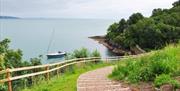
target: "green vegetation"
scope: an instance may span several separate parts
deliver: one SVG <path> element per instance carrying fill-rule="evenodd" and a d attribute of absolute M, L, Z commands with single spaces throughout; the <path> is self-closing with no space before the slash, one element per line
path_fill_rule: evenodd
<path fill-rule="evenodd" d="M 3 70 L 9 68 L 17 68 L 21 67 L 30 66 L 40 65 L 42 64 L 41 62 L 42 56 L 40 56 L 37 58 L 31 58 L 30 61 L 26 61 L 22 59 L 23 54 L 21 50 L 20 49 L 14 50 L 15 49 L 10 49 L 9 46 L 10 41 L 9 39 L 5 39 L 1 41 L 0 42 L 0 70 Z M 13 90 L 18 91 L 22 90 L 22 88 L 27 87 L 29 87 L 35 84 L 39 83 L 39 81 L 41 81 L 45 79 L 45 76 L 43 75 L 39 75 L 41 76 L 38 76 L 27 78 L 22 79 L 18 80 L 12 81 L 12 86 Z M 99 57 L 101 56 L 99 52 L 96 50 L 94 50 L 91 54 L 86 48 L 82 48 L 78 50 L 75 50 L 72 54 L 68 55 L 67 59 L 68 58 L 75 58 L 92 57 Z M 69 72 L 71 72 L 72 71 L 76 73 L 72 74 L 68 74 L 70 73 L 68 72 L 63 75 L 63 79 L 61 78 L 60 78 L 62 82 L 63 80 L 64 79 L 72 79 L 72 80 L 77 78 L 80 73 L 90 70 L 97 67 L 102 67 L 103 65 L 105 66 L 106 64 L 98 64 L 94 66 L 90 65 L 89 65 L 83 69 L 76 70 L 75 68 Z M 34 69 L 36 70 L 32 70 L 24 71 L 15 72 L 11 75 L 14 76 L 21 75 L 36 72 L 44 69 Z M 7 89 L 7 84 L 5 83 L 0 83 L 0 91 L 6 91 Z M 7 76 L 4 74 L 2 75 L 0 75 L 0 79 L 3 79 Z M 65 86 L 71 86 L 67 84 L 69 83 L 65 84 L 67 85 L 62 85 Z M 54 76 L 53 72 L 51 75 Z M 67 76 L 70 78 L 65 78 Z M 75 79 L 74 82 L 75 84 Z M 70 81 L 69 84 L 71 83 Z M 81 68 L 83 68 L 82 66 Z M 55 86 L 57 86 L 58 84 Z M 74 84 L 73 86 L 75 86 Z"/>
<path fill-rule="evenodd" d="M 22 58 L 23 55 L 21 50 L 20 49 L 14 50 L 15 49 L 10 49 L 9 46 L 10 41 L 9 39 L 5 39 L 1 41 L 0 42 L 0 70 L 1 70 L 9 68 L 16 68 L 20 67 L 29 66 L 39 65 L 41 64 L 41 60 L 40 56 L 39 58 L 33 58 L 29 60 L 31 61 L 24 61 Z M 17 89 L 15 90 L 21 89 L 19 88 L 25 84 L 23 83 L 25 80 L 29 80 L 30 84 L 29 82 L 29 85 L 32 84 L 32 79 L 22 79 L 24 80 L 20 80 L 14 81 L 12 83 L 13 89 Z M 1 82 L 0 87 L 0 91 L 6 91 L 7 89 L 7 84 L 2 84 Z M 13 76 L 18 75 L 22 75 L 32 71 L 31 69 L 30 71 L 26 72 L 28 71 L 24 72 L 16 72 L 11 75 Z M 0 78 L 5 78 L 5 75 L 0 75 Z"/>
<path fill-rule="evenodd" d="M 173 3 L 173 7 L 169 9 L 154 9 L 151 16 L 149 18 L 145 17 L 140 13 L 135 13 L 130 16 L 128 20 L 122 19 L 117 23 L 112 24 L 108 29 L 108 31 L 106 37 L 108 43 L 113 46 L 119 48 L 129 50 L 131 50 L 131 48 L 137 45 L 141 48 L 147 51 L 154 49 L 157 49 L 162 48 L 166 46 L 166 44 L 173 43 L 177 43 L 180 38 L 180 0 L 176 1 L 178 2 Z"/>
<path fill-rule="evenodd" d="M 94 50 L 91 54 L 91 57 L 101 57 L 101 55 L 98 50 Z"/>
<path fill-rule="evenodd" d="M 95 50 L 91 52 L 93 53 L 89 52 L 89 50 L 85 48 L 80 48 L 82 49 L 77 49 L 73 51 L 75 52 L 71 53 L 70 53 L 66 55 L 66 59 L 80 58 L 93 57 L 101 57 L 100 52 L 96 50 Z"/>
<path fill-rule="evenodd" d="M 75 91 L 77 90 L 76 85 L 77 85 L 76 83 L 79 76 L 81 74 L 88 71 L 103 67 L 111 65 L 111 64 L 99 62 L 100 63 L 95 64 L 93 63 L 89 63 L 81 64 L 80 66 L 78 65 L 73 65 L 75 66 L 71 67 L 71 70 L 67 69 L 67 71 L 63 74 L 59 76 L 61 77 L 56 77 L 52 78 L 49 82 L 45 81 L 41 81 L 40 83 L 37 83 L 41 85 L 35 85 L 29 88 L 27 88 L 21 91 Z"/>
<path fill-rule="evenodd" d="M 180 43 L 176 45 L 171 45 L 167 47 L 166 47 L 162 50 L 151 52 L 147 55 L 145 55 L 141 57 L 136 58 L 132 58 L 126 59 L 119 63 L 117 67 L 115 68 L 110 76 L 113 79 L 118 80 L 122 80 L 130 83 L 149 82 L 154 82 L 155 86 L 159 86 L 158 87 L 163 84 L 168 83 L 173 85 L 176 87 L 178 87 L 178 82 L 174 80 L 174 77 L 179 76 L 180 76 L 180 54 Z"/>
<path fill-rule="evenodd" d="M 31 57 L 30 62 L 26 61 L 22 59 L 23 54 L 21 50 L 20 49 L 14 50 L 15 49 L 10 49 L 9 46 L 10 41 L 9 39 L 5 39 L 1 41 L 0 42 L 0 65 L 1 63 L 0 67 L 0 71 L 1 70 L 8 68 L 15 68 L 19 67 L 28 66 L 40 65 L 41 63 L 41 57 L 36 58 L 32 58 Z"/>
<path fill-rule="evenodd" d="M 175 88 L 179 88 L 180 87 L 180 83 L 170 77 L 170 75 L 164 74 L 157 76 L 154 82 L 154 83 L 156 87 L 160 87 L 161 85 L 168 84 L 172 84 Z"/>
<path fill-rule="evenodd" d="M 88 57 L 89 52 L 88 51 L 86 48 L 82 48 L 78 50 L 76 50 L 73 52 L 73 56 L 76 58 L 84 58 Z"/>

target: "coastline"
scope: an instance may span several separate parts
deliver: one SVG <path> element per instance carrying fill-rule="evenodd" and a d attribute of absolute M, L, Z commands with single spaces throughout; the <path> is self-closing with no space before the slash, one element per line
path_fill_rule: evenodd
<path fill-rule="evenodd" d="M 98 42 L 98 43 L 103 45 L 111 51 L 116 54 L 121 56 L 126 55 L 137 55 L 138 54 L 145 53 L 144 49 L 143 51 L 137 44 L 135 47 L 131 47 L 130 50 L 125 49 L 121 48 L 118 48 L 114 46 L 109 44 L 106 39 L 105 36 L 106 35 L 101 35 L 103 36 L 91 36 L 87 38 L 93 39 L 93 40 Z"/>
<path fill-rule="evenodd" d="M 100 44 L 101 44 L 107 48 L 114 53 L 121 56 L 125 55 L 129 55 L 133 54 L 129 51 L 123 49 L 117 48 L 113 46 L 108 43 L 105 37 L 105 35 L 101 35 L 103 36 L 95 36 L 87 37 L 94 40 L 95 41 L 96 41 Z"/>

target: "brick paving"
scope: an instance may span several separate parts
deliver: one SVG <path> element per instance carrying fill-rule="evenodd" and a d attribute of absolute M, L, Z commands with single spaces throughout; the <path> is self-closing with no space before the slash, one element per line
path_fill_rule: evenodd
<path fill-rule="evenodd" d="M 112 72 L 113 68 L 114 67 L 110 66 L 108 67 L 102 68 L 95 70 L 87 72 L 79 76 L 77 83 L 77 91 L 131 91 L 129 87 L 126 87 L 122 86 L 122 84 L 118 82 L 109 80 L 107 76 Z"/>

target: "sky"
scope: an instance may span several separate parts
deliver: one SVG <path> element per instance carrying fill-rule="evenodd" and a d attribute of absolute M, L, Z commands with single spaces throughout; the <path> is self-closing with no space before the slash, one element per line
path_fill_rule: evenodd
<path fill-rule="evenodd" d="M 0 15 L 17 16 L 17 17 L 28 18 L 36 18 L 34 17 L 43 18 L 86 18 L 105 19 L 114 19 L 125 18 L 129 17 L 132 13 L 140 12 L 141 13 L 145 16 L 150 16 L 153 9 L 156 8 L 168 8 L 172 7 L 172 3 L 176 1 L 177 0 L 0 0 Z"/>

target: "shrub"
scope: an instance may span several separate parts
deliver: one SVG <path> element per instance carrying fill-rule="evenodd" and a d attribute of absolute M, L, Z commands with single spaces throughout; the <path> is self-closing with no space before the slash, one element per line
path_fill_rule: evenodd
<path fill-rule="evenodd" d="M 73 52 L 73 56 L 76 58 L 84 58 L 89 56 L 89 52 L 86 48 L 82 48 L 78 50 L 76 50 Z"/>
<path fill-rule="evenodd" d="M 7 89 L 6 85 L 2 84 L 0 84 L 0 91 L 7 91 Z"/>
<path fill-rule="evenodd" d="M 154 82 L 154 85 L 157 87 L 159 87 L 165 84 L 170 84 L 174 86 L 175 88 L 179 88 L 180 84 L 179 82 L 171 78 L 170 75 L 164 74 L 160 74 L 162 75 L 157 76 Z"/>
<path fill-rule="evenodd" d="M 101 57 L 101 55 L 99 51 L 97 50 L 98 49 L 94 50 L 91 54 L 87 48 L 83 48 L 82 46 L 82 48 L 74 50 L 74 52 L 72 53 L 68 53 L 65 57 L 65 59 L 69 60 L 67 59 L 80 58 L 93 57 Z"/>
<path fill-rule="evenodd" d="M 121 80 L 127 76 L 128 72 L 128 71 L 125 66 L 119 66 L 118 68 L 117 66 L 109 77 L 111 78 L 112 77 L 117 80 Z"/>
<path fill-rule="evenodd" d="M 95 50 L 91 53 L 91 57 L 101 57 L 101 55 L 99 51 L 97 50 Z"/>
<path fill-rule="evenodd" d="M 137 83 L 142 81 L 145 82 L 153 82 L 157 76 L 164 74 L 169 74 L 172 76 L 180 76 L 180 66 L 179 68 L 180 62 L 180 56 L 179 58 L 180 50 L 180 44 L 179 44 L 175 46 L 169 46 L 162 50 L 157 51 L 153 52 L 148 55 L 138 58 L 129 58 L 120 62 L 116 68 L 115 66 L 115 68 L 110 76 L 112 78 L 116 80 L 123 80 L 127 81 L 131 83 Z M 172 83 L 176 86 L 176 81 L 171 81 L 171 83 Z"/>

